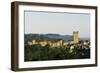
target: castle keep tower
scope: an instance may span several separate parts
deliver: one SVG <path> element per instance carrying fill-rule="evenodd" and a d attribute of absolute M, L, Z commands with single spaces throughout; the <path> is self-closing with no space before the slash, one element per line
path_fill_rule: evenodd
<path fill-rule="evenodd" d="M 75 44 L 79 42 L 78 31 L 74 31 L 73 34 L 73 43 Z"/>

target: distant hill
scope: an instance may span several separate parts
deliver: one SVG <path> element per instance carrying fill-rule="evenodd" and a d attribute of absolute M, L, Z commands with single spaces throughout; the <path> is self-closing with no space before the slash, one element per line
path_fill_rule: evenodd
<path fill-rule="evenodd" d="M 57 39 L 68 40 L 72 40 L 73 36 L 71 35 L 66 35 L 54 34 L 45 34 L 45 36 L 51 39 Z"/>
<path fill-rule="evenodd" d="M 82 41 L 86 40 L 90 40 L 90 38 L 88 37 L 81 37 L 80 40 L 84 40 Z"/>
<path fill-rule="evenodd" d="M 72 40 L 72 37 L 74 36 L 70 35 L 66 35 L 54 34 L 25 34 L 24 37 L 25 41 L 29 41 L 30 40 L 31 42 L 32 39 L 41 40 L 60 40 L 58 39 L 67 40 Z"/>
<path fill-rule="evenodd" d="M 34 40 L 32 39 L 39 40 L 48 40 L 52 41 L 61 40 L 65 40 L 63 41 L 68 40 L 73 40 L 73 35 L 66 35 L 54 34 L 48 33 L 50 34 L 26 34 L 24 35 L 24 39 L 26 43 L 29 41 Z M 91 40 L 88 38 L 78 38 L 81 40 Z"/>

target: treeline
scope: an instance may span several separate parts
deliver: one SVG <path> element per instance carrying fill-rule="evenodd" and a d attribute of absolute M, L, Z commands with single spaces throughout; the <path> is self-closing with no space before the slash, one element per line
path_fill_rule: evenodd
<path fill-rule="evenodd" d="M 72 59 L 81 59 L 90 58 L 90 49 L 84 49 L 78 48 L 78 47 L 77 45 L 74 49 L 70 49 L 70 46 L 57 48 L 52 48 L 48 45 L 47 45 L 43 47 L 40 45 L 36 45 L 28 46 L 30 45 L 25 45 L 24 55 L 26 55 L 24 57 L 25 61 L 37 61 L 52 60 L 57 60 Z"/>

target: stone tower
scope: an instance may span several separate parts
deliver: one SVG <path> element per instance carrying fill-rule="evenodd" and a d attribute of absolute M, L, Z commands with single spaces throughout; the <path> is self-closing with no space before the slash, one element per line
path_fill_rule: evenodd
<path fill-rule="evenodd" d="M 78 31 L 74 31 L 73 34 L 73 43 L 76 44 L 80 41 L 79 40 Z"/>

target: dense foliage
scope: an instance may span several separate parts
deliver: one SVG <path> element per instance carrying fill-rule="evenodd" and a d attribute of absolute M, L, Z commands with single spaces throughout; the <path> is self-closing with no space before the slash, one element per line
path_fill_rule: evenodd
<path fill-rule="evenodd" d="M 24 52 L 25 56 L 23 57 L 25 57 L 25 61 L 36 61 L 51 60 L 56 60 L 71 59 L 81 59 L 90 58 L 90 49 L 82 49 L 77 46 L 74 47 L 74 49 L 70 49 L 70 45 L 66 47 L 52 48 L 48 45 L 47 45 L 43 47 L 42 46 L 38 44 L 39 45 L 31 45 L 31 46 L 29 45 L 25 45 L 25 51 Z"/>

